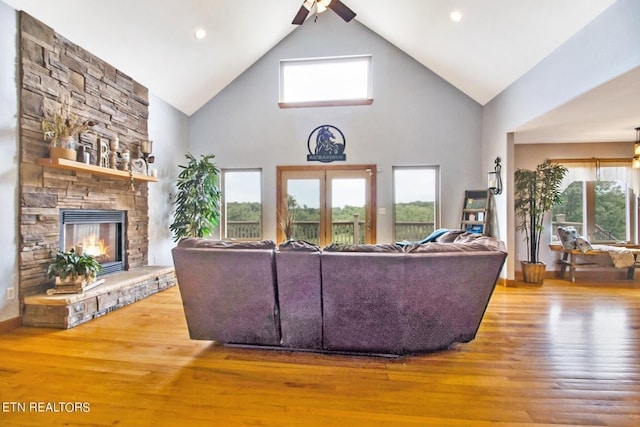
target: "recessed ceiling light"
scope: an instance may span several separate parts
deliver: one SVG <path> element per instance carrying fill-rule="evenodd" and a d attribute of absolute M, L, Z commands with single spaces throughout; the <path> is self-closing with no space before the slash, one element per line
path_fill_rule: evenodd
<path fill-rule="evenodd" d="M 450 17 L 452 21 L 456 22 L 460 22 L 462 19 L 462 14 L 460 11 L 456 10 L 456 11 L 451 12 Z"/>
<path fill-rule="evenodd" d="M 200 40 L 206 37 L 206 30 L 202 28 L 197 28 L 194 34 L 194 35 L 196 39 Z"/>

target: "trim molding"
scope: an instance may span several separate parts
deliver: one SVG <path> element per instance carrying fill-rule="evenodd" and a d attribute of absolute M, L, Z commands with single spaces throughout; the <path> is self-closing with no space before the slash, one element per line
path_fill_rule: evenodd
<path fill-rule="evenodd" d="M 0 333 L 4 333 L 9 332 L 21 326 L 22 326 L 22 321 L 21 317 L 18 317 L 10 319 L 0 322 Z"/>
<path fill-rule="evenodd" d="M 316 101 L 298 102 L 278 102 L 278 106 L 282 109 L 287 108 L 299 108 L 322 107 L 333 107 L 348 106 L 371 105 L 374 99 L 368 98 L 367 99 L 347 100 Z"/>
<path fill-rule="evenodd" d="M 500 277 L 498 281 L 498 284 L 503 286 L 506 287 L 514 287 L 516 281 L 513 279 L 506 279 L 502 277 Z"/>

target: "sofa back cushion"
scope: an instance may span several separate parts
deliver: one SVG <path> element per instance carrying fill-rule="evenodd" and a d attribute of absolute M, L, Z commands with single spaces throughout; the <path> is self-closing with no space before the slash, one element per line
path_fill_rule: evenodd
<path fill-rule="evenodd" d="M 278 246 L 278 250 L 283 252 L 287 251 L 298 252 L 320 252 L 320 248 L 318 245 L 302 240 L 295 240 L 291 239 L 293 240 L 288 240 L 282 243 Z"/>
<path fill-rule="evenodd" d="M 190 237 L 181 239 L 177 246 L 181 248 L 205 248 L 228 249 L 275 249 L 276 245 L 273 240 L 251 241 L 231 241 L 210 239 Z"/>
<path fill-rule="evenodd" d="M 464 233 L 465 233 L 465 231 L 461 229 L 453 229 L 448 231 L 435 239 L 436 242 L 445 243 L 451 243 L 460 235 Z"/>
<path fill-rule="evenodd" d="M 324 252 L 365 252 L 369 253 L 374 252 L 388 253 L 393 252 L 404 252 L 404 249 L 402 245 L 394 244 L 340 244 L 332 243 L 323 249 Z"/>

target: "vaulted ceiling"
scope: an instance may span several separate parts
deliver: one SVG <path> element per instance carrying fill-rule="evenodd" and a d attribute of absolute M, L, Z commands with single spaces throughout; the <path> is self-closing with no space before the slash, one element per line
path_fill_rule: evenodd
<path fill-rule="evenodd" d="M 23 10 L 52 27 L 57 32 L 118 68 L 149 88 L 152 93 L 186 114 L 192 114 L 297 27 L 290 23 L 303 0 L 1 0 L 18 10 Z M 481 104 L 487 103 L 612 4 L 613 0 L 342 0 L 358 14 L 355 19 L 390 42 Z M 197 40 L 193 34 L 198 27 L 207 31 L 205 39 Z M 457 10 L 463 15 L 460 22 L 451 21 L 450 13 Z M 554 124 L 538 122 L 536 129 Z M 561 134 L 555 123 L 554 135 Z M 535 138 L 546 138 L 543 131 Z M 311 20 L 303 25 L 314 25 Z M 611 141 L 612 134 L 604 136 Z"/>

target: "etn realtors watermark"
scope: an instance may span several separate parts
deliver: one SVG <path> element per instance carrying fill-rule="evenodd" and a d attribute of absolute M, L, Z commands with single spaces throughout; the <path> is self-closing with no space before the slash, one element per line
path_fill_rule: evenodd
<path fill-rule="evenodd" d="M 3 401 L 1 407 L 1 412 L 4 413 L 90 413 L 91 407 L 89 402 L 77 402 L 55 401 Z"/>

